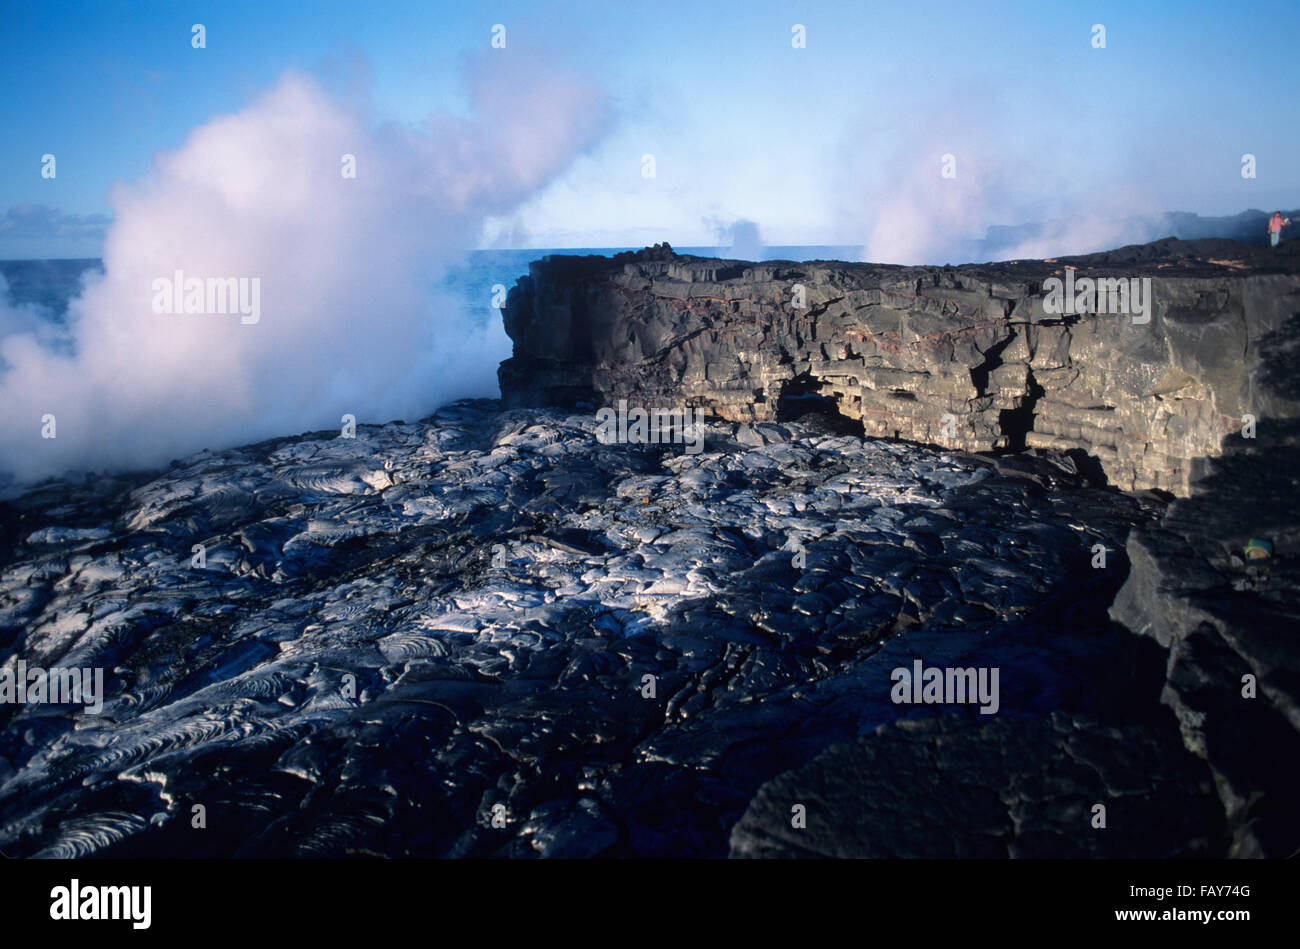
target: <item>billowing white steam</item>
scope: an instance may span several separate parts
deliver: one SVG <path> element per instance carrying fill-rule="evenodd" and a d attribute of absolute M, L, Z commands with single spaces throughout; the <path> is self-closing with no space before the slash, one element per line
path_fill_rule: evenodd
<path fill-rule="evenodd" d="M 115 218 L 104 245 L 104 271 L 68 309 L 73 355 L 61 354 L 28 313 L 0 312 L 0 474 L 24 482 L 65 471 L 148 467 L 203 448 L 226 447 L 277 435 L 338 426 L 345 412 L 366 423 L 420 417 L 451 398 L 496 394 L 495 363 L 505 356 L 502 330 L 471 327 L 454 302 L 436 293 L 437 279 L 475 243 L 485 216 L 504 212 L 541 187 L 594 139 L 601 121 L 601 98 L 593 86 L 519 60 L 501 57 L 471 73 L 473 119 L 435 118 L 418 128 L 377 124 L 362 111 L 331 98 L 307 75 L 287 74 L 250 108 L 199 127 L 175 152 L 160 154 L 143 182 L 114 190 Z M 153 283 L 180 270 L 187 277 L 259 278 L 261 313 L 257 323 L 242 323 L 240 315 L 155 313 Z M 55 416 L 56 438 L 42 438 L 42 417 Z M 344 155 L 355 155 L 356 179 L 342 175 Z"/>
<path fill-rule="evenodd" d="M 1124 187 L 1121 182 L 1149 180 L 1139 160 L 1115 143 L 1098 144 L 1091 126 L 1062 127 L 1050 116 L 1009 115 L 1004 103 L 969 94 L 958 94 L 948 103 L 904 99 L 873 110 L 866 125 L 848 137 L 841 188 L 851 219 L 844 223 L 846 234 L 863 234 L 863 261 L 902 264 L 935 264 L 1080 254 L 1166 236 L 1158 232 L 1159 200 L 1149 191 Z"/>
<path fill-rule="evenodd" d="M 757 222 L 747 219 L 724 220 L 709 216 L 704 222 L 716 235 L 717 243 L 723 256 L 731 259 L 756 261 L 764 258 L 765 248 Z"/>

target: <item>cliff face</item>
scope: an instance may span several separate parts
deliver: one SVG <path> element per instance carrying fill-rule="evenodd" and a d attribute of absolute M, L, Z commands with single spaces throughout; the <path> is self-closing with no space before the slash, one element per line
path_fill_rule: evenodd
<path fill-rule="evenodd" d="M 1061 450 L 1095 459 L 1111 484 L 1128 490 L 1156 488 L 1187 495 L 1197 459 L 1217 455 L 1223 436 L 1242 429 L 1242 416 L 1294 416 L 1300 405 L 1257 386 L 1260 341 L 1275 334 L 1300 302 L 1300 255 L 1293 245 L 1274 251 L 1222 241 L 1168 241 L 1084 257 L 942 268 L 816 262 L 756 264 L 677 256 L 664 247 L 608 258 L 553 256 L 534 263 L 509 294 L 503 317 L 515 351 L 498 372 L 506 405 L 614 405 L 620 397 L 645 407 L 695 405 L 729 421 L 774 421 L 820 401 L 870 437 L 888 436 L 968 450 L 1029 447 Z M 1054 312 L 1046 288 L 1051 280 L 1120 279 L 1150 293 L 1147 313 Z"/>

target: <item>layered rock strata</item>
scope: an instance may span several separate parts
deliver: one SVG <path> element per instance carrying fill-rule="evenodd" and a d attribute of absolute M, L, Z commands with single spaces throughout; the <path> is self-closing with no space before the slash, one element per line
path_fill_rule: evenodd
<path fill-rule="evenodd" d="M 1217 454 L 1224 435 L 1242 429 L 1242 419 L 1294 414 L 1298 405 L 1256 385 L 1260 339 L 1278 331 L 1300 300 L 1300 254 L 1218 241 L 1170 241 L 1079 258 L 937 268 L 820 262 L 760 264 L 678 256 L 664 246 L 610 258 L 553 256 L 534 263 L 508 295 L 503 319 L 515 349 L 498 374 L 507 405 L 614 405 L 620 399 L 646 406 L 692 405 L 734 422 L 778 420 L 819 399 L 868 437 L 891 437 L 970 450 L 1029 447 L 1073 452 L 1094 460 L 1115 487 L 1188 493 L 1195 460 Z M 1085 279 L 1149 280 L 1149 313 L 1049 313 L 1047 280 Z"/>

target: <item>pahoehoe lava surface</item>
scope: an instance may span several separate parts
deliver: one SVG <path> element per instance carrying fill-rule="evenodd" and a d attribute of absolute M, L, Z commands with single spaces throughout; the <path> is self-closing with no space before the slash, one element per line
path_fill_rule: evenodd
<path fill-rule="evenodd" d="M 1124 549 L 1130 530 L 1157 517 L 1160 504 L 1085 486 L 1062 459 L 983 457 L 831 434 L 810 420 L 782 425 L 711 423 L 702 454 L 675 446 L 601 445 L 592 416 L 461 402 L 420 423 L 360 427 L 354 440 L 324 433 L 189 457 L 158 477 L 50 484 L 6 506 L 0 601 L 5 651 L 45 667 L 105 667 L 107 699 L 98 717 L 55 706 L 6 706 L 0 738 L 0 844 L 9 855 L 725 855 L 733 827 L 764 781 L 808 762 L 828 746 L 932 709 L 891 704 L 889 671 L 919 656 L 932 664 L 1001 666 L 1001 719 L 1058 713 L 1129 724 L 1144 715 L 1178 753 L 1174 717 L 1154 703 L 1163 677 L 1136 640 L 1104 614 L 1127 572 Z M 1090 567 L 1095 543 L 1112 551 L 1106 571 Z M 1207 796 L 1205 772 L 1176 793 Z M 206 808 L 208 830 L 191 827 L 193 805 Z"/>

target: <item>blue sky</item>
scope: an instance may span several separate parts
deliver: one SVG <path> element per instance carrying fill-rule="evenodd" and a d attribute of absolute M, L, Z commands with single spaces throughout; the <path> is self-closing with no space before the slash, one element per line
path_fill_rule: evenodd
<path fill-rule="evenodd" d="M 481 244 L 546 247 L 716 243 L 719 229 L 738 219 L 756 222 L 768 244 L 866 244 L 886 204 L 893 219 L 968 229 L 1097 212 L 1184 210 L 1213 214 L 1300 204 L 1300 3 L 945 3 L 667 2 L 636 4 L 557 2 L 152 2 L 104 0 L 81 3 L 5 3 L 0 9 L 0 123 L 0 256 L 93 256 L 115 182 L 142 179 L 158 151 L 178 148 L 197 125 L 247 106 L 287 68 L 306 69 L 342 95 L 364 81 L 379 116 L 412 123 L 432 112 L 466 113 L 465 57 L 488 51 L 494 23 L 507 28 L 506 56 L 530 48 L 590 77 L 610 98 L 611 118 L 600 139 L 544 190 L 487 222 Z M 926 201 L 943 153 L 956 154 L 961 193 L 936 205 Z M 191 48 L 191 24 L 207 27 L 207 49 Z M 41 155 L 56 155 L 57 179 L 41 178 Z M 1241 178 L 1241 155 L 1256 155 L 1257 178 Z M 807 48 L 791 46 L 791 25 L 806 26 Z M 1092 48 L 1092 25 L 1106 28 L 1106 49 Z M 644 154 L 655 155 L 656 177 L 642 176 Z"/>

